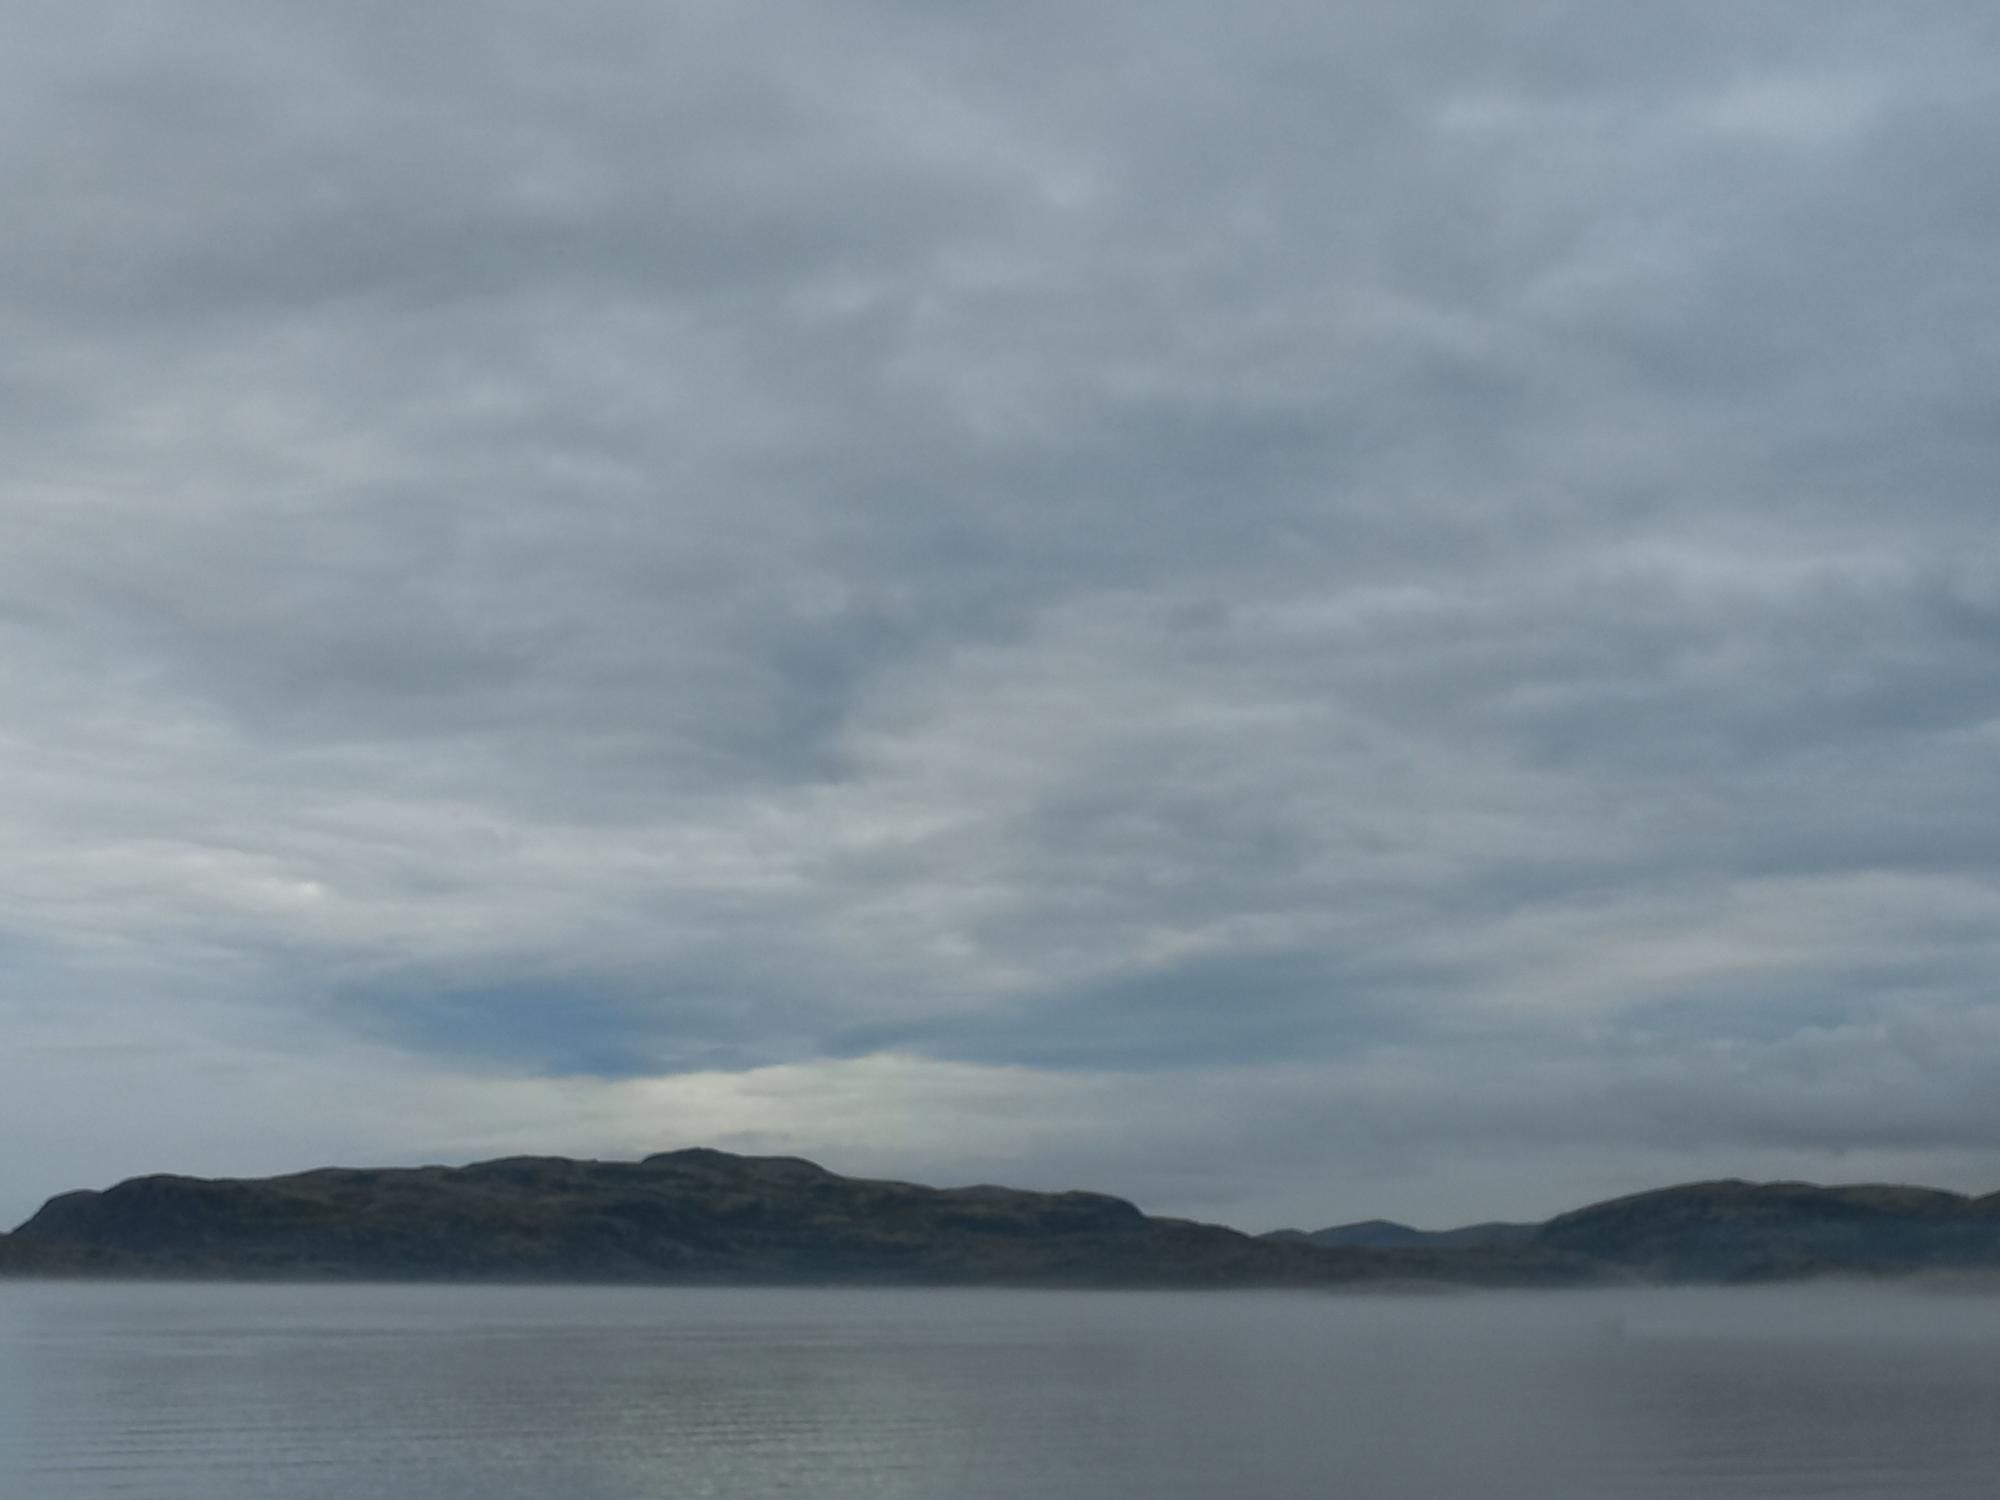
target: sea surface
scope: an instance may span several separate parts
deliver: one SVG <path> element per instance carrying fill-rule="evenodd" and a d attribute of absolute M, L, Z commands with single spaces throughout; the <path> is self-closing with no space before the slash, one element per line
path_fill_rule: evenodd
<path fill-rule="evenodd" d="M 1617 1500 L 1621 1497 L 1991 1498 L 2000 1472 L 2000 1297 L 1834 1287 L 1753 1291 L 1396 1295 L 96 1285 L 0 1284 L 0 1495 L 38 1500 L 353 1500 L 621 1500 L 625 1497 L 824 1497 L 828 1500 L 1451 1498 Z"/>

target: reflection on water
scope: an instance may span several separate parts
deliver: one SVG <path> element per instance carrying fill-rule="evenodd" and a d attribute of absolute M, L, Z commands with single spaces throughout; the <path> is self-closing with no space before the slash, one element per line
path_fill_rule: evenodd
<path fill-rule="evenodd" d="M 844 1500 L 1159 1497 L 1588 1497 L 1991 1496 L 2000 1460 L 2000 1301 L 1863 1289 L 1392 1297 L 1318 1295 L 14 1285 L 0 1286 L 0 1494 L 68 1499 L 293 1500 L 369 1495 L 398 1500 L 784 1495 Z"/>

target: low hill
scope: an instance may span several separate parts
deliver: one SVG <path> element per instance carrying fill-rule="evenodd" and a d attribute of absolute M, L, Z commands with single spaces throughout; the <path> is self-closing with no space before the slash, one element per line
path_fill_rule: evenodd
<path fill-rule="evenodd" d="M 1487 1223 L 1446 1231 L 1422 1231 L 1392 1221 L 1368 1220 L 1307 1233 L 1281 1230 L 1266 1238 L 1297 1245 L 1443 1252 L 1517 1250 L 1585 1263 L 1630 1280 L 1668 1282 L 1748 1282 L 1834 1275 L 1891 1276 L 1930 1271 L 2000 1271 L 2000 1193 L 1978 1199 L 1925 1187 L 1874 1184 L 1830 1186 L 1793 1182 L 1757 1183 L 1733 1179 L 1677 1185 L 1592 1204 L 1540 1224 Z"/>
<path fill-rule="evenodd" d="M 1541 1227 L 1532 1243 L 1543 1248 L 1616 1264 L 1648 1279 L 1720 1281 L 1772 1280 L 1833 1273 L 1879 1275 L 1945 1268 L 2000 1267 L 2000 1195 L 1976 1199 L 1928 1188 L 1882 1185 L 1826 1187 L 1805 1183 L 1755 1183 L 1727 1180 L 1676 1186 L 1611 1200 L 1561 1215 Z"/>
<path fill-rule="evenodd" d="M 1433 1232 L 1381 1220 L 1253 1237 L 1225 1227 L 1146 1215 L 1126 1200 L 1090 1192 L 1042 1193 L 990 1186 L 947 1189 L 841 1176 L 806 1160 L 687 1149 L 626 1163 L 522 1156 L 456 1168 L 326 1169 L 251 1181 L 156 1175 L 55 1197 L 12 1235 L 0 1235 L 0 1276 L 97 1275 L 291 1279 L 343 1278 L 700 1283 L 964 1284 L 1197 1287 L 1408 1285 L 1574 1285 L 1608 1281 L 1755 1281 L 1821 1275 L 2000 1270 L 2000 1194 L 1978 1199 L 1925 1188 L 1727 1181 L 1679 1185 L 1596 1204 L 1536 1225 L 1497 1223 Z"/>
<path fill-rule="evenodd" d="M 695 1150 L 664 1153 L 634 1164 L 522 1156 L 459 1168 L 326 1169 L 255 1181 L 156 1176 L 57 1197 L 0 1245 L 0 1270 L 262 1278 L 501 1279 L 730 1283 L 826 1282 L 1175 1286 L 1317 1285 L 1391 1278 L 1547 1282 L 1576 1274 L 1560 1257 L 1525 1256 L 1478 1263 L 1273 1243 L 1218 1226 L 1146 1216 L 1125 1200 L 1088 1192 L 1041 1193 L 986 1186 L 951 1189 L 842 1177 L 806 1160 Z"/>
<path fill-rule="evenodd" d="M 1502 1222 L 1489 1222 L 1440 1231 L 1421 1230 L 1393 1221 L 1374 1219 L 1312 1231 L 1278 1230 L 1264 1238 L 1303 1242 L 1324 1248 L 1429 1249 L 1509 1249 L 1527 1246 L 1541 1229 L 1539 1225 Z"/>

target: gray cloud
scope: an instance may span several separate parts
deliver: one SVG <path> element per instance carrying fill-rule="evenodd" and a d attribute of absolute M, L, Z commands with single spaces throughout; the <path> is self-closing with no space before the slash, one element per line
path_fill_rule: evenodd
<path fill-rule="evenodd" d="M 1710 1171 L 1877 1171 L 2000 1184 L 1991 1090 L 2000 537 L 1989 517 L 1996 462 L 1992 25 L 1977 6 L 1344 6 L 846 6 L 251 6 L 21 7 L 0 78 L 0 332 L 0 1038 L 31 1064 L 0 1118 L 63 1149 L 0 1187 L 12 1198 L 149 1165 L 226 1171 L 363 1152 L 647 1148 L 662 1133 L 818 1150 L 858 1167 L 1129 1187 L 1159 1207 L 1315 1220 L 1314 1200 L 1444 1219 Z M 298 1118 L 242 1144 L 293 1078 Z"/>

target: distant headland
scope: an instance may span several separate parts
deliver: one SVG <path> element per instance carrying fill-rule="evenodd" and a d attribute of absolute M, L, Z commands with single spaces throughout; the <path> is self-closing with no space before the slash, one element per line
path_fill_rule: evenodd
<path fill-rule="evenodd" d="M 521 1156 L 460 1167 L 324 1169 L 249 1181 L 154 1175 L 56 1197 L 0 1243 L 0 1276 L 519 1281 L 672 1284 L 984 1285 L 1114 1287 L 1574 1286 L 1639 1282 L 1762 1282 L 1824 1276 L 2000 1271 L 2000 1193 L 1976 1198 L 1926 1188 L 1719 1181 L 1670 1187 L 1592 1205 L 1541 1223 L 1492 1223 L 1430 1233 L 1379 1220 L 1254 1236 L 1221 1226 L 1146 1215 L 1126 1200 L 1092 1192 L 1036 1192 L 992 1186 L 941 1188 L 841 1176 L 800 1158 L 743 1156 L 695 1147 L 624 1163 Z"/>

